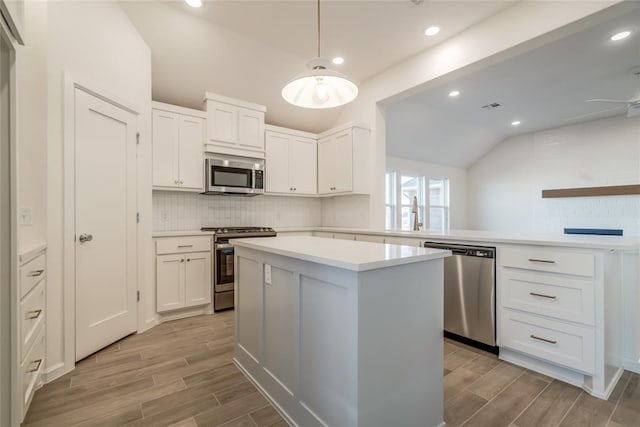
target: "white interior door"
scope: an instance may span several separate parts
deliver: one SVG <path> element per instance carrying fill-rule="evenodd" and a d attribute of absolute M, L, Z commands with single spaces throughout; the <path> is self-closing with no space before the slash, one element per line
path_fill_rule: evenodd
<path fill-rule="evenodd" d="M 83 358 L 137 330 L 136 286 L 136 141 L 137 119 L 134 114 L 76 88 L 75 93 L 75 155 L 76 309 L 76 361 Z"/>

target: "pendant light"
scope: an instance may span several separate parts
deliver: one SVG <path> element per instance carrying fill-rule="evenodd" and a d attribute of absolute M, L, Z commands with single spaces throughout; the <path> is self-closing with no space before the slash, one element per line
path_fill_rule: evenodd
<path fill-rule="evenodd" d="M 320 56 L 320 0 L 317 0 L 317 57 L 307 63 L 308 71 L 297 76 L 286 84 L 282 90 L 282 96 L 289 103 L 299 107 L 317 109 L 331 108 L 340 106 L 348 103 L 355 99 L 358 93 L 358 88 L 349 78 L 342 74 L 330 69 L 330 61 Z"/>

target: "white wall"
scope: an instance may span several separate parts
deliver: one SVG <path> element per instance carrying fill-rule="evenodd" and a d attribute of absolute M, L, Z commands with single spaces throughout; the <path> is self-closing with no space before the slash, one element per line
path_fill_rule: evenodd
<path fill-rule="evenodd" d="M 544 2 L 527 1 L 518 3 L 434 47 L 415 56 L 368 80 L 362 85 L 357 99 L 346 107 L 335 124 L 353 121 L 368 123 L 372 128 L 371 140 L 373 145 L 371 181 L 373 186 L 382 190 L 373 192 L 370 201 L 369 227 L 384 227 L 384 197 L 385 147 L 384 108 L 377 104 L 386 100 L 408 96 L 432 84 L 441 84 L 448 78 L 454 78 L 457 72 L 472 72 L 475 67 L 485 66 L 504 58 L 527 51 L 577 30 L 588 23 L 582 22 L 573 26 L 567 25 L 588 16 L 593 21 L 604 18 L 600 16 L 596 18 L 593 14 L 619 2 L 613 1 L 574 2 L 570 1 Z M 549 33 L 561 28 L 559 32 Z M 617 7 L 615 13 L 621 13 Z"/>
<path fill-rule="evenodd" d="M 139 285 L 143 298 L 140 308 L 145 319 L 155 317 L 155 288 L 151 282 L 152 274 L 151 205 L 151 140 L 151 56 L 148 48 L 118 4 L 110 1 L 56 1 L 49 2 L 48 29 L 48 141 L 49 168 L 48 173 L 48 223 L 47 342 L 47 372 L 54 376 L 74 365 L 63 366 L 65 359 L 74 358 L 64 350 L 64 313 L 75 309 L 65 305 L 62 297 L 65 280 L 63 273 L 63 173 L 72 166 L 63 164 L 63 95 L 65 72 L 73 79 L 87 81 L 101 92 L 132 104 L 141 112 L 138 123 L 141 135 L 141 144 L 138 150 L 138 167 L 139 179 L 138 208 L 141 214 L 141 222 L 138 227 L 139 273 Z M 97 182 L 96 191 L 101 191 Z"/>
<path fill-rule="evenodd" d="M 153 191 L 153 231 L 170 231 L 197 230 L 204 226 L 239 226 L 296 227 L 319 226 L 321 222 L 321 201 L 317 198 L 268 196 L 247 197 L 213 196 L 182 192 Z"/>
<path fill-rule="evenodd" d="M 506 139 L 468 169 L 468 228 L 477 229 L 553 233 L 562 233 L 564 227 L 605 228 L 623 228 L 625 235 L 640 235 L 640 195 L 620 196 L 541 199 L 541 190 L 547 189 L 632 184 L 640 184 L 640 118 L 618 117 L 531 133 Z"/>
<path fill-rule="evenodd" d="M 386 156 L 386 171 L 397 171 L 416 174 L 417 175 L 423 175 L 427 178 L 448 178 L 450 190 L 450 229 L 460 229 L 467 228 L 467 171 L 463 169 L 400 158 L 391 156 Z"/>
<path fill-rule="evenodd" d="M 20 253 L 46 241 L 47 217 L 47 92 L 47 82 L 46 78 L 47 68 L 47 2 L 25 2 L 25 46 L 17 48 L 16 53 L 16 102 L 18 174 L 18 207 L 31 208 L 32 223 L 28 225 L 19 225 L 18 234 L 18 248 Z"/>

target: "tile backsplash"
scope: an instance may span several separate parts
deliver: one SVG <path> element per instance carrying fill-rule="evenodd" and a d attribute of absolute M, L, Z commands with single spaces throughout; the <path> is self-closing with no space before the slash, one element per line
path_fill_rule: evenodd
<path fill-rule="evenodd" d="M 315 198 L 268 196 L 246 197 L 201 195 L 196 193 L 160 191 L 153 191 L 153 231 L 171 231 L 196 230 L 206 226 L 256 226 L 281 227 L 320 226 L 322 219 L 322 208 L 321 199 Z"/>

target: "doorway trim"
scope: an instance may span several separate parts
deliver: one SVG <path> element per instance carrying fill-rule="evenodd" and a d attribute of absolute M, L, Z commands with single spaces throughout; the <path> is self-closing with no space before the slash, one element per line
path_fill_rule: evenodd
<path fill-rule="evenodd" d="M 76 326 L 75 322 L 76 308 L 76 282 L 75 274 L 76 270 L 75 249 L 75 90 L 81 90 L 106 102 L 132 113 L 139 118 L 143 108 L 114 94 L 100 85 L 90 80 L 73 75 L 68 71 L 64 71 L 63 76 L 63 186 L 63 296 L 62 304 L 63 312 L 63 366 L 53 366 L 48 369 L 48 382 L 74 369 L 75 361 Z M 136 252 L 136 289 L 141 292 L 139 279 L 140 273 L 140 266 Z M 139 303 L 136 308 L 137 330 L 141 330 L 140 321 L 140 308 Z M 139 195 L 138 173 L 136 173 L 136 200 Z M 137 226 L 136 231 L 137 241 L 140 230 Z"/>

